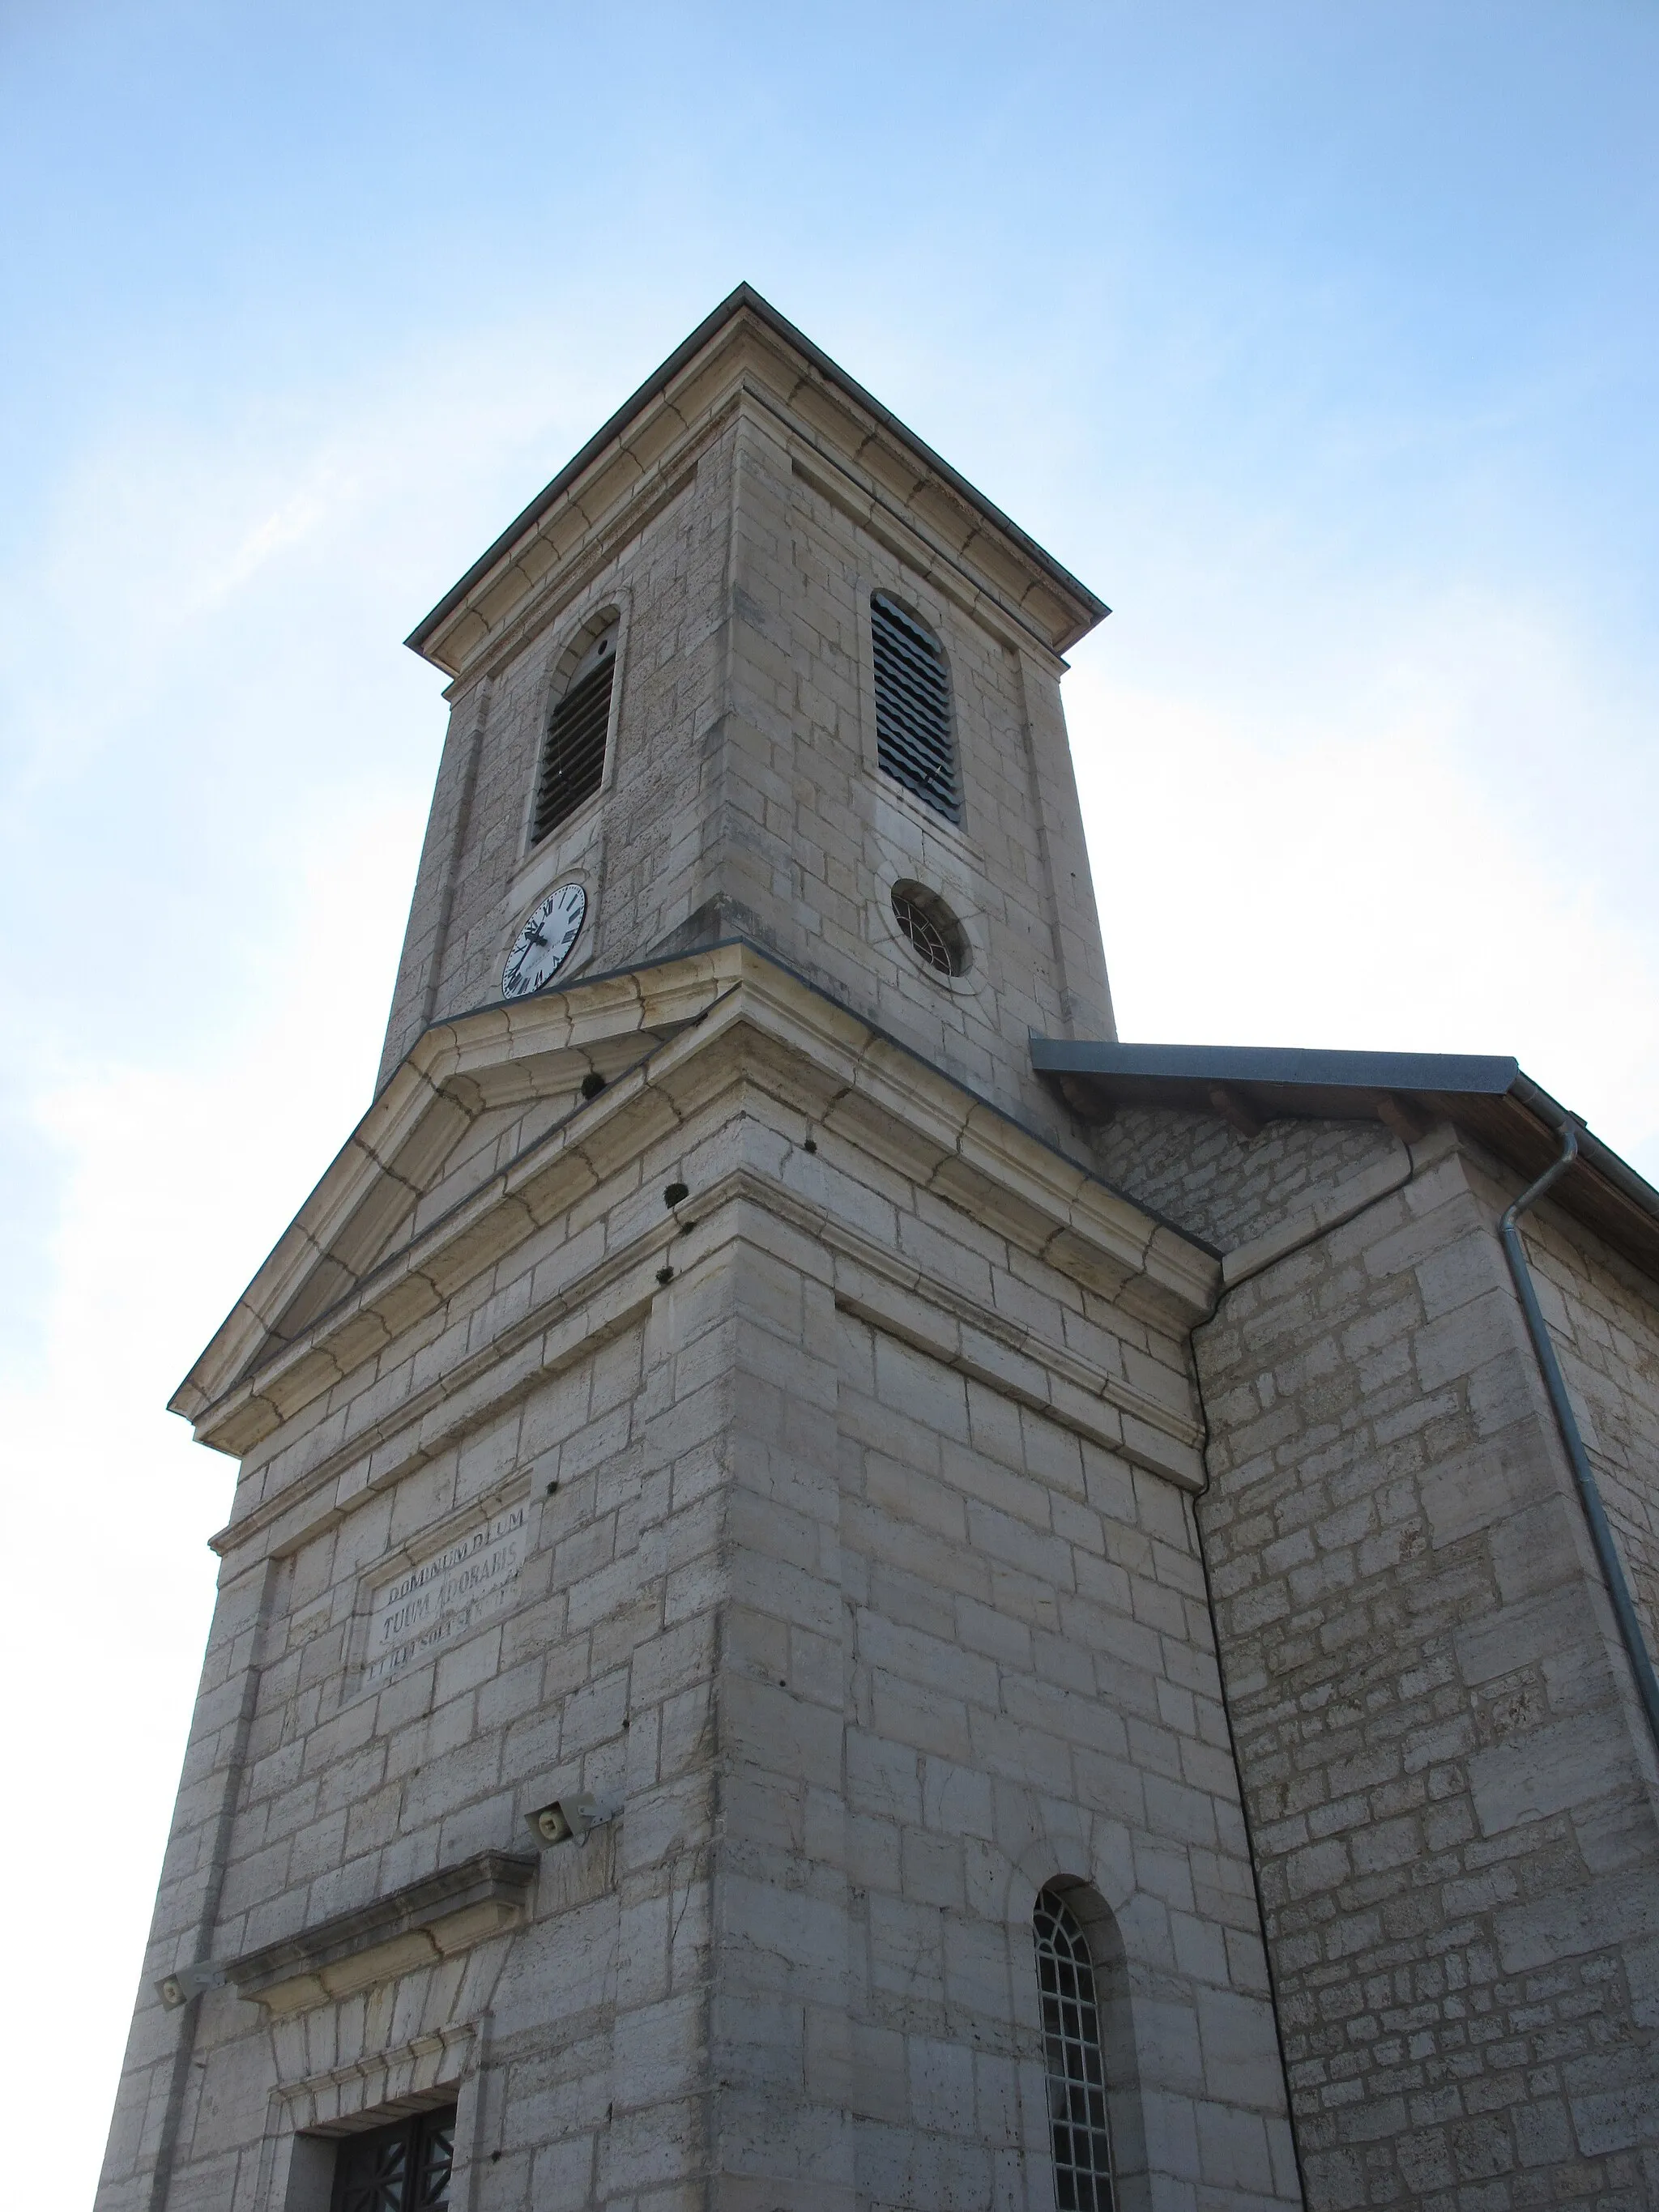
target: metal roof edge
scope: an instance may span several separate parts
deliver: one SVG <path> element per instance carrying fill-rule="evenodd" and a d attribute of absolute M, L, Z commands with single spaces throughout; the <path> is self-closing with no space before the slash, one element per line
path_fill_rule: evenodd
<path fill-rule="evenodd" d="M 927 467 L 975 507 L 1093 613 L 1095 623 L 1109 615 L 1111 609 L 745 282 L 741 283 L 681 343 L 526 506 L 404 641 L 410 649 L 423 655 L 425 644 L 490 569 L 646 406 L 663 392 L 728 322 L 746 308 L 922 459 Z"/>
<path fill-rule="evenodd" d="M 1041 1037 L 1033 1033 L 1030 1041 L 1033 1067 L 1038 1072 L 1222 1083 L 1255 1083 L 1316 1087 L 1499 1096 L 1508 1091 L 1520 1075 L 1518 1062 L 1510 1056 L 1326 1050 L 1322 1048 L 1231 1047 L 1126 1043 Z"/>
<path fill-rule="evenodd" d="M 1508 1098 L 1554 1135 L 1571 1122 L 1578 1132 L 1579 1159 L 1640 1212 L 1659 1227 L 1659 1191 L 1524 1072 L 1513 1056 L 1355 1052 L 1295 1048 L 1208 1047 L 1047 1038 L 1033 1033 L 1030 1039 L 1032 1066 L 1038 1073 L 1222 1086 L 1250 1085 L 1326 1092 L 1342 1090 L 1445 1101 Z"/>

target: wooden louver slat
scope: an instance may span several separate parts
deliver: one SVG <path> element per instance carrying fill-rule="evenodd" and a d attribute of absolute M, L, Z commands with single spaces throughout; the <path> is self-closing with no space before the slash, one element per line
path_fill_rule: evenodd
<path fill-rule="evenodd" d="M 872 599 L 878 762 L 880 768 L 950 820 L 959 821 L 961 808 L 947 669 L 940 648 L 922 628 L 885 593 L 876 592 Z"/>
<path fill-rule="evenodd" d="M 532 842 L 538 842 L 599 789 L 602 781 L 615 659 L 608 655 L 558 699 L 550 718 L 543 755 L 532 828 Z"/>

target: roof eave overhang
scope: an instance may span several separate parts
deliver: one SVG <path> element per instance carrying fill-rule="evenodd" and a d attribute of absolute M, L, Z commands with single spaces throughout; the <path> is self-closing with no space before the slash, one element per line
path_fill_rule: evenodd
<path fill-rule="evenodd" d="M 1105 1120 L 1121 1107 L 1159 1107 L 1221 1115 L 1243 1129 L 1279 1118 L 1377 1120 L 1402 1134 L 1446 1120 L 1463 1129 L 1529 1183 L 1559 1156 L 1561 1132 L 1571 1121 L 1579 1131 L 1577 1161 L 1552 1193 L 1556 1200 L 1648 1276 L 1659 1282 L 1659 1193 L 1507 1056 L 1353 1052 L 1292 1048 L 1117 1043 L 1032 1036 L 1031 1064 L 1083 1117 Z"/>
<path fill-rule="evenodd" d="M 1000 537 L 1042 578 L 1066 610 L 1050 640 L 1054 651 L 1063 653 L 1111 611 L 1108 606 L 747 283 L 740 285 L 678 346 L 521 512 L 413 630 L 404 643 L 447 674 L 457 674 L 457 662 L 441 651 L 447 630 L 560 504 L 577 493 L 586 478 L 627 441 L 641 418 L 668 398 L 741 319 L 747 318 L 799 360 L 807 372 L 834 388 L 912 458 L 922 477 L 933 478 Z"/>

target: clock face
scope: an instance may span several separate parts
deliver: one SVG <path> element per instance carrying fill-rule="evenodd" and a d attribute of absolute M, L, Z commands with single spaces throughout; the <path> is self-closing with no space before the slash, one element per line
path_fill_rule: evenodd
<path fill-rule="evenodd" d="M 545 987 L 565 964 L 580 935 L 586 909 L 586 894 L 580 884 L 572 881 L 556 887 L 533 908 L 515 939 L 504 964 L 501 981 L 502 996 L 511 998 L 530 994 Z"/>

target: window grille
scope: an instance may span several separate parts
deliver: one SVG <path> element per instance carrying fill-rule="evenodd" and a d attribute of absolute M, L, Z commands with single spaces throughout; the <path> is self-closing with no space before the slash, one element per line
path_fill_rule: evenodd
<path fill-rule="evenodd" d="M 343 2138 L 337 2150 L 331 2212 L 440 2212 L 451 2205 L 450 2184 L 453 2166 L 455 2109 L 419 2114 L 375 2131 Z"/>
<path fill-rule="evenodd" d="M 1114 2212 L 1115 2203 L 1100 2023 L 1093 1968 L 1082 1929 L 1060 1897 L 1046 1893 L 1038 1898 L 1033 1921 L 1043 2027 L 1057 2212 Z"/>
<path fill-rule="evenodd" d="M 532 843 L 538 843 L 599 790 L 602 781 L 611 697 L 617 632 L 614 625 L 588 648 L 567 688 L 553 707 L 544 745 L 532 817 Z"/>
<path fill-rule="evenodd" d="M 895 886 L 890 897 L 896 924 L 920 957 L 939 973 L 954 976 L 964 973 L 969 964 L 969 944 L 959 921 L 942 900 L 917 884 L 902 883 Z"/>
<path fill-rule="evenodd" d="M 942 650 L 927 630 L 886 593 L 876 592 L 872 604 L 878 762 L 881 769 L 951 821 L 960 821 L 961 806 L 947 667 Z"/>

